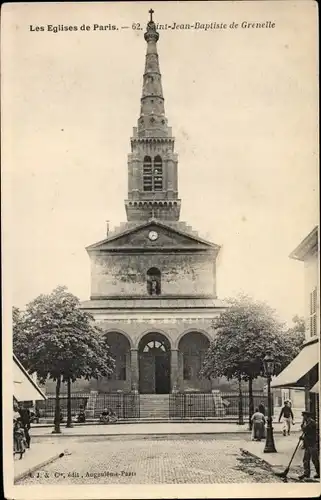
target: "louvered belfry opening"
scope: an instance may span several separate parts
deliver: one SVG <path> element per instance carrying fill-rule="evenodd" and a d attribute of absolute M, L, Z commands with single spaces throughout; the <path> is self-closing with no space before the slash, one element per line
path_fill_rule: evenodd
<path fill-rule="evenodd" d="M 162 191 L 163 189 L 163 169 L 161 156 L 157 155 L 153 160 L 150 156 L 145 156 L 143 166 L 143 188 L 145 192 Z"/>

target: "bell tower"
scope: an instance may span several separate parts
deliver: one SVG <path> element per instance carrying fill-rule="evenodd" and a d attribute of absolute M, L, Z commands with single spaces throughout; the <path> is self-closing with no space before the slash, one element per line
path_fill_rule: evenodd
<path fill-rule="evenodd" d="M 144 37 L 147 45 L 140 112 L 137 127 L 134 127 L 131 142 L 131 152 L 128 156 L 128 199 L 124 201 L 128 221 L 146 221 L 152 218 L 171 221 L 179 220 L 181 201 L 178 197 L 177 165 L 178 161 L 177 155 L 174 151 L 174 141 L 165 114 L 164 101 L 157 48 L 159 36 L 152 16 L 154 11 L 150 9 L 150 17 Z"/>

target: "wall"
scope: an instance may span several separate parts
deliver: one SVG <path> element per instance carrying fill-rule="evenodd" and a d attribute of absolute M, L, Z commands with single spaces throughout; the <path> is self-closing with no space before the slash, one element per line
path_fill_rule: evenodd
<path fill-rule="evenodd" d="M 149 253 L 123 253 L 92 255 L 92 275 L 91 297 L 108 296 L 147 296 L 146 273 L 149 268 L 156 267 L 161 271 L 162 278 L 161 283 L 161 295 L 187 296 L 197 296 L 212 295 L 214 288 L 214 263 L 210 254 L 204 253 L 173 252 Z"/>
<path fill-rule="evenodd" d="M 306 340 L 309 340 L 311 338 L 310 327 L 310 293 L 314 290 L 312 289 L 318 288 L 317 311 L 316 315 L 317 319 L 317 331 L 320 336 L 320 328 L 319 295 L 318 278 L 319 274 L 318 265 L 318 255 L 316 251 L 306 257 L 304 263 L 304 295 L 305 309 L 306 331 Z"/>

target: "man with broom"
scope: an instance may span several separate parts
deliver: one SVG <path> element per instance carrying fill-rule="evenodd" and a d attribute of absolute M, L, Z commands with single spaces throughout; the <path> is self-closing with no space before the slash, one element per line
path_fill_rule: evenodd
<path fill-rule="evenodd" d="M 303 463 L 304 473 L 298 478 L 301 479 L 309 478 L 311 473 L 310 468 L 310 461 L 312 460 L 314 466 L 316 471 L 315 479 L 320 478 L 320 468 L 318 448 L 317 443 L 318 439 L 316 423 L 312 417 L 312 413 L 305 411 L 302 412 L 303 420 L 301 427 L 303 432 L 300 438 L 303 442 L 304 448 L 304 452 Z"/>

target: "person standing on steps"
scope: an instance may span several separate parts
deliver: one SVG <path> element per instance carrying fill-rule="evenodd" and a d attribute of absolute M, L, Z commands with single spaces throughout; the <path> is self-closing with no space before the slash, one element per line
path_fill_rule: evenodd
<path fill-rule="evenodd" d="M 294 420 L 293 413 L 288 401 L 285 401 L 280 413 L 279 420 L 278 420 L 280 423 L 282 416 L 283 418 L 283 436 L 290 435 L 291 428 L 291 424 L 294 425 Z"/>
<path fill-rule="evenodd" d="M 309 478 L 311 473 L 310 466 L 311 459 L 316 471 L 314 478 L 319 479 L 320 477 L 320 466 L 318 450 L 317 445 L 318 437 L 316 423 L 309 411 L 302 412 L 303 420 L 301 427 L 303 433 L 300 438 L 303 442 L 304 448 L 304 452 L 303 463 L 304 473 L 298 478 L 301 479 Z"/>

